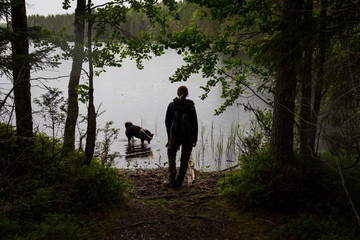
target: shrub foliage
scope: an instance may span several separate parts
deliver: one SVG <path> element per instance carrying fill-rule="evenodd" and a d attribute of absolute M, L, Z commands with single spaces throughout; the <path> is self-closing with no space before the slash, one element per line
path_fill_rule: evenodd
<path fill-rule="evenodd" d="M 50 138 L 43 134 L 37 135 L 33 145 L 25 149 L 16 142 L 14 129 L 4 124 L 0 124 L 0 131 L 0 236 L 6 239 L 96 239 L 95 234 L 89 234 L 93 225 L 90 217 L 91 213 L 109 204 L 123 199 L 127 185 L 117 173 L 115 169 L 107 168 L 95 161 L 89 166 L 83 166 L 84 158 L 83 153 L 75 152 L 67 158 L 62 158 L 60 152 L 61 147 L 58 140 Z"/>
<path fill-rule="evenodd" d="M 253 153 L 248 156 L 244 156 L 240 158 L 241 168 L 237 171 L 229 174 L 219 182 L 220 188 L 220 195 L 236 206 L 250 208 L 255 210 L 262 209 L 268 211 L 280 213 L 282 217 L 277 220 L 279 225 L 269 237 L 269 239 L 348 239 L 356 239 L 359 234 L 359 230 L 344 191 L 340 183 L 340 178 L 332 166 L 334 159 L 318 159 L 302 159 L 296 156 L 284 163 L 275 161 L 267 151 Z M 359 181 L 354 181 L 353 169 L 345 175 L 349 190 L 353 196 L 358 196 L 360 187 Z M 354 200 L 358 207 L 358 201 Z"/>

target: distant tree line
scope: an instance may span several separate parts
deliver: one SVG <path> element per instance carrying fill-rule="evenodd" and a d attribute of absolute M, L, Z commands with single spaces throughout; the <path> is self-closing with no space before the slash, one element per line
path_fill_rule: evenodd
<path fill-rule="evenodd" d="M 168 30 L 170 33 L 183 30 L 195 24 L 200 27 L 200 31 L 207 35 L 220 36 L 224 31 L 224 26 L 215 21 L 212 20 L 209 11 L 205 8 L 192 3 L 180 2 L 178 5 L 177 13 L 179 17 L 178 19 L 171 19 Z M 28 17 L 28 26 L 31 27 L 37 26 L 52 31 L 65 33 L 71 36 L 74 32 L 74 24 L 75 14 L 58 14 L 56 15 L 50 15 L 46 16 L 40 15 L 32 15 Z M 126 17 L 126 22 L 119 23 L 119 27 L 130 36 L 139 36 L 140 32 L 151 33 L 152 40 L 156 40 L 160 33 L 160 27 L 154 27 L 146 16 L 146 14 L 142 12 L 130 11 Z M 105 37 L 109 37 L 112 31 L 112 27 L 107 26 Z M 96 34 L 95 30 L 93 34 L 94 35 Z"/>
<path fill-rule="evenodd" d="M 50 15 L 46 16 L 40 15 L 33 15 L 28 17 L 28 26 L 37 26 L 50 30 L 57 32 L 63 31 L 63 29 L 66 33 L 71 34 L 74 32 L 74 14 L 59 14 L 55 15 Z"/>

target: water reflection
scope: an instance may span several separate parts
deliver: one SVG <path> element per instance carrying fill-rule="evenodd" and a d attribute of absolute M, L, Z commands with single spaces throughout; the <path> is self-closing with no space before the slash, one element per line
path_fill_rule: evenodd
<path fill-rule="evenodd" d="M 146 143 L 142 144 L 141 143 L 140 141 L 132 140 L 131 139 L 130 144 L 127 145 L 125 153 L 125 159 L 128 160 L 135 158 L 153 158 L 153 153 L 150 146 L 149 147 Z"/>

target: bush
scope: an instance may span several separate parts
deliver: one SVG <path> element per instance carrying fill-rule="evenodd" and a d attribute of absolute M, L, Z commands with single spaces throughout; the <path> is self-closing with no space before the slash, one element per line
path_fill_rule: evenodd
<path fill-rule="evenodd" d="M 93 161 L 89 167 L 83 165 L 80 169 L 76 169 L 77 173 L 73 175 L 73 179 L 70 179 L 71 190 L 69 189 L 71 197 L 73 200 L 73 209 L 77 211 L 85 211 L 88 209 L 95 209 L 99 208 L 105 204 L 111 203 L 121 199 L 125 190 L 127 186 L 123 180 L 119 176 L 116 169 L 110 169 L 106 168 L 102 165 L 95 161 Z"/>
<path fill-rule="evenodd" d="M 88 239 L 89 223 L 92 222 L 90 213 L 124 198 L 124 193 L 127 187 L 125 181 L 120 177 L 115 169 L 107 168 L 95 161 L 89 166 L 83 166 L 84 158 L 83 154 L 75 152 L 65 159 L 59 153 L 61 147 L 58 140 L 49 138 L 44 134 L 38 134 L 35 138 L 30 151 L 26 150 L 19 152 L 14 130 L 0 123 L 0 140 L 4 143 L 0 145 L 0 206 L 0 233 L 1 239 Z M 57 234 L 61 238 L 56 238 Z"/>
<path fill-rule="evenodd" d="M 86 223 L 79 219 L 73 215 L 52 213 L 46 215 L 43 220 L 37 225 L 34 224 L 32 227 L 33 231 L 32 231 L 25 236 L 19 239 L 24 240 L 60 240 L 84 240 L 99 239 L 99 235 L 98 237 L 97 234 L 94 234 L 89 230 L 93 227 L 91 223 Z"/>
<path fill-rule="evenodd" d="M 340 173 L 340 169 L 344 179 L 345 185 L 349 192 L 351 196 L 352 200 L 357 208 L 360 208 L 360 164 L 358 161 L 360 156 L 356 155 L 348 156 L 339 149 L 337 155 L 329 152 L 323 152 L 321 156 L 321 160 L 326 164 L 327 168 L 326 176 L 322 179 L 321 183 L 322 187 L 334 196 L 341 196 L 341 198 L 333 199 L 336 203 L 337 207 L 338 206 L 348 207 L 348 199 L 344 200 L 345 193 L 343 188 Z"/>
<path fill-rule="evenodd" d="M 6 236 L 12 236 L 17 234 L 21 229 L 21 228 L 17 219 L 12 219 L 7 215 L 3 213 L 0 216 L 0 236 L 4 236 L 1 239 L 5 240 L 8 239 Z M 3 202 L 0 203 L 3 204 Z M 3 206 L 2 204 L 1 206 Z"/>
<path fill-rule="evenodd" d="M 336 222 L 329 219 L 323 217 L 319 218 L 311 215 L 305 214 L 301 214 L 288 222 L 282 225 L 277 229 L 271 233 L 269 239 L 284 240 L 346 240 L 355 239 L 345 236 L 345 230 L 339 227 Z"/>
<path fill-rule="evenodd" d="M 16 138 L 16 133 L 14 129 L 10 126 L 2 123 L 0 123 L 0 173 L 2 172 L 1 170 L 4 169 L 9 166 L 10 162 L 14 160 L 12 156 L 13 152 L 15 151 L 17 146 L 16 146 L 15 142 Z"/>
<path fill-rule="evenodd" d="M 316 200 L 313 195 L 320 192 L 318 184 L 314 179 L 315 172 L 312 168 L 295 157 L 287 162 L 283 163 L 274 160 L 266 150 L 249 156 L 243 156 L 240 160 L 241 168 L 236 172 L 229 174 L 219 183 L 220 187 L 220 195 L 237 204 L 241 204 L 247 207 L 260 207 L 268 209 L 278 210 L 290 212 L 307 208 L 314 203 L 311 199 Z"/>
<path fill-rule="evenodd" d="M 285 163 L 275 161 L 268 152 L 262 152 L 249 156 L 245 156 L 240 159 L 241 167 L 238 171 L 229 174 L 219 182 L 220 188 L 220 195 L 235 205 L 256 209 L 263 209 L 285 213 L 279 227 L 273 233 L 270 239 L 311 240 L 336 240 L 359 239 L 359 229 L 355 218 L 340 182 L 340 178 L 333 163 L 334 159 L 324 159 L 320 161 L 316 159 L 301 159 L 296 156 Z M 358 166 L 344 171 L 344 177 L 351 195 L 355 197 L 359 196 Z M 355 199 L 354 203 L 358 206 L 359 201 Z"/>

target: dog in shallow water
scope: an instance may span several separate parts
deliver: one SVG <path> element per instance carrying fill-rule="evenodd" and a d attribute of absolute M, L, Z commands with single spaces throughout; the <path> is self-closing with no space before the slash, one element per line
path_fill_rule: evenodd
<path fill-rule="evenodd" d="M 125 125 L 126 130 L 125 133 L 128 139 L 128 142 L 130 146 L 130 141 L 132 137 L 135 137 L 140 139 L 141 141 L 141 143 L 143 146 L 145 139 L 149 144 L 153 137 L 153 134 L 148 130 L 132 124 L 131 122 L 126 122 Z"/>

